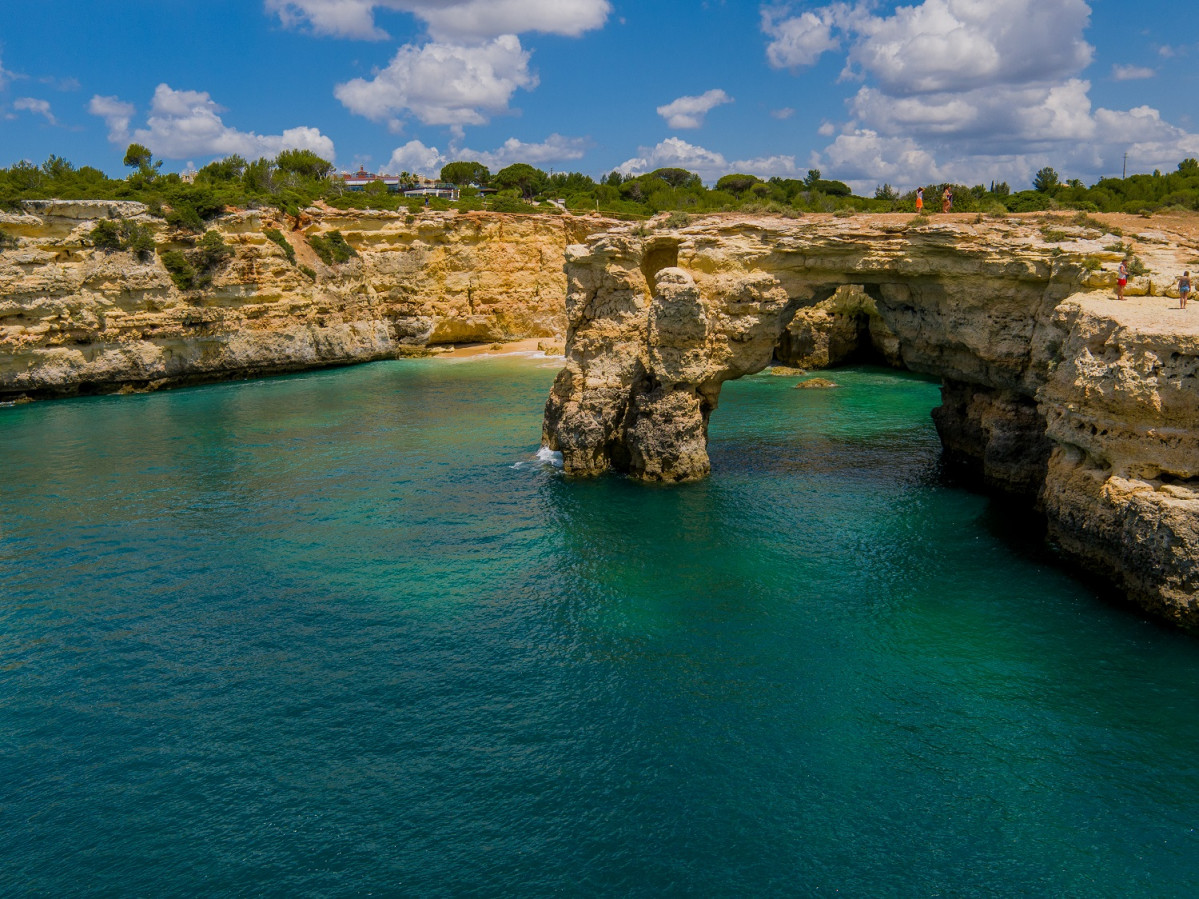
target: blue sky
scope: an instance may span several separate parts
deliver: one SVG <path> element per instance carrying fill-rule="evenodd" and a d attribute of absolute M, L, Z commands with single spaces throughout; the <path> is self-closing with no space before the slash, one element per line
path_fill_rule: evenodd
<path fill-rule="evenodd" d="M 1185 156 L 1199 156 L 1199 122 L 1194 118 L 1199 52 L 1190 0 L 1142 0 L 1134 6 L 1109 0 L 926 0 L 904 4 L 866 0 L 826 3 L 669 2 L 618 0 L 125 0 L 121 3 L 7 0 L 0 26 L 0 165 L 57 154 L 116 174 L 128 142 L 144 142 L 175 171 L 235 152 L 250 158 L 298 145 L 332 157 L 339 167 L 433 174 L 453 158 L 481 159 L 494 170 L 515 161 L 596 175 L 678 165 L 712 179 L 730 171 L 801 177 L 811 166 L 867 190 L 884 181 L 901 188 L 944 179 L 970 183 L 1005 180 L 1020 189 L 1043 164 L 1088 182 L 1120 172 L 1126 152 L 1130 172 L 1172 169 Z"/>

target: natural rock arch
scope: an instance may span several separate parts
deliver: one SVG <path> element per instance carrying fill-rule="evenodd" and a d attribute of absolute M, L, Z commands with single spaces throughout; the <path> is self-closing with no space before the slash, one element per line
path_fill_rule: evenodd
<path fill-rule="evenodd" d="M 724 382 L 760 370 L 778 353 L 782 360 L 816 366 L 834 364 L 864 346 L 894 364 L 942 378 L 942 403 L 933 417 L 949 460 L 971 467 L 989 486 L 1023 496 L 1044 512 L 1050 536 L 1092 571 L 1107 573 L 1143 606 L 1185 624 L 1199 624 L 1199 328 L 1164 325 L 1144 311 L 1086 291 L 1112 281 L 1112 273 L 1083 263 L 1104 256 L 1105 235 L 1080 236 L 1072 253 L 1042 242 L 1033 228 L 1014 226 L 859 227 L 834 221 L 816 226 L 758 222 L 691 226 L 665 240 L 612 231 L 567 249 L 567 360 L 547 400 L 542 440 L 562 455 L 566 474 L 585 477 L 613 469 L 643 480 L 684 481 L 708 476 L 707 427 Z M 1186 265 L 1182 247 L 1164 265 Z"/>

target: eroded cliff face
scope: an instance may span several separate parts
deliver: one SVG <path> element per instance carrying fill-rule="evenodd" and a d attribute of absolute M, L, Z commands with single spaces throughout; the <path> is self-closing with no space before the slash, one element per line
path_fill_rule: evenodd
<path fill-rule="evenodd" d="M 682 481 L 708 475 L 707 425 L 724 381 L 763 369 L 773 359 L 816 368 L 863 353 L 943 379 L 943 404 L 933 415 L 949 459 L 970 468 L 991 487 L 1027 498 L 1044 511 L 1051 536 L 1077 561 L 1108 576 L 1142 606 L 1187 625 L 1199 625 L 1199 327 L 1167 297 L 1147 296 L 1195 258 L 1194 248 L 1148 236 L 1138 248 L 1152 272 L 1133 284 L 1128 303 L 1112 300 L 1117 239 L 1086 222 L 1068 229 L 1067 240 L 1048 244 L 1033 221 L 923 223 L 888 220 L 793 221 L 709 219 L 675 233 L 640 236 L 625 230 L 601 234 L 567 252 L 567 362 L 548 398 L 543 439 L 562 453 L 567 473 L 590 476 L 611 468 L 648 480 Z"/>
<path fill-rule="evenodd" d="M 162 247 L 182 248 L 179 237 L 137 203 L 51 202 L 26 203 L 25 215 L 0 215 L 0 229 L 19 239 L 17 247 L 0 252 L 0 399 L 111 391 L 261 374 L 392 357 L 437 344 L 561 336 L 564 332 L 564 249 L 603 225 L 599 221 L 572 217 L 434 213 L 415 215 L 308 209 L 298 222 L 270 210 L 229 214 L 212 224 L 235 253 L 203 291 L 178 291 L 157 255 L 142 263 L 129 253 L 95 251 L 86 237 L 100 218 L 148 223 Z M 332 268 L 322 264 L 307 242 L 308 236 L 340 230 L 359 257 Z M 262 231 L 278 228 L 296 252 L 295 265 Z"/>

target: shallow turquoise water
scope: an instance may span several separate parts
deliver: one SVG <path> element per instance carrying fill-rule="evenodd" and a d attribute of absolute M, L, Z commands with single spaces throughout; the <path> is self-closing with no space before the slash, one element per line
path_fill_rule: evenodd
<path fill-rule="evenodd" d="M 713 478 L 698 485 L 650 489 L 615 477 L 573 484 L 535 460 L 541 407 L 554 371 L 527 361 L 409 361 L 134 397 L 86 399 L 0 410 L 0 894 L 244 895 L 547 894 L 1188 896 L 1199 890 L 1199 644 L 1106 601 L 1024 545 L 984 497 L 943 485 L 928 410 L 939 400 L 936 385 L 871 369 L 836 372 L 839 391 L 793 391 L 791 380 L 763 375 L 727 385 L 712 425 Z"/>

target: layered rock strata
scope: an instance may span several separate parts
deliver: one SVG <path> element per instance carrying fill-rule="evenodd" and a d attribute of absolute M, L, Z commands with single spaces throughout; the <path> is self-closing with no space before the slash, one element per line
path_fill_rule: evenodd
<path fill-rule="evenodd" d="M 157 253 L 144 262 L 126 253 L 94 250 L 88 237 L 99 219 L 129 220 L 150 226 L 161 248 L 187 249 L 181 238 L 139 203 L 35 201 L 26 204 L 24 214 L 0 214 L 0 227 L 17 245 L 0 251 L 0 400 L 139 388 L 262 374 L 391 357 L 436 345 L 563 335 L 564 249 L 601 226 L 596 220 L 571 217 L 340 212 L 329 208 L 306 210 L 299 221 L 268 211 L 233 213 L 212 224 L 235 253 L 203 291 L 177 290 Z M 310 237 L 338 229 L 359 255 L 342 265 L 325 266 L 308 243 Z M 295 262 L 263 233 L 271 227 L 282 232 L 295 253 Z"/>
<path fill-rule="evenodd" d="M 1152 272 L 1134 284 L 1130 302 L 1116 303 L 1109 292 L 1123 248 L 1089 222 L 1067 229 L 1067 240 L 1047 243 L 1032 221 L 931 223 L 879 220 L 802 222 L 721 219 L 647 236 L 623 230 L 599 234 L 567 251 L 567 361 L 547 400 L 543 440 L 562 453 L 567 474 L 586 476 L 613 469 L 647 480 L 684 481 L 708 475 L 707 426 L 724 381 L 763 369 L 774 358 L 794 365 L 825 366 L 863 353 L 943 379 L 943 404 L 933 415 L 949 459 L 972 469 L 990 486 L 1031 499 L 1045 514 L 1050 534 L 1070 556 L 1112 579 L 1142 606 L 1187 625 L 1199 625 L 1199 328 L 1167 298 L 1147 296 L 1195 257 L 1194 248 L 1147 236 L 1138 248 Z"/>

